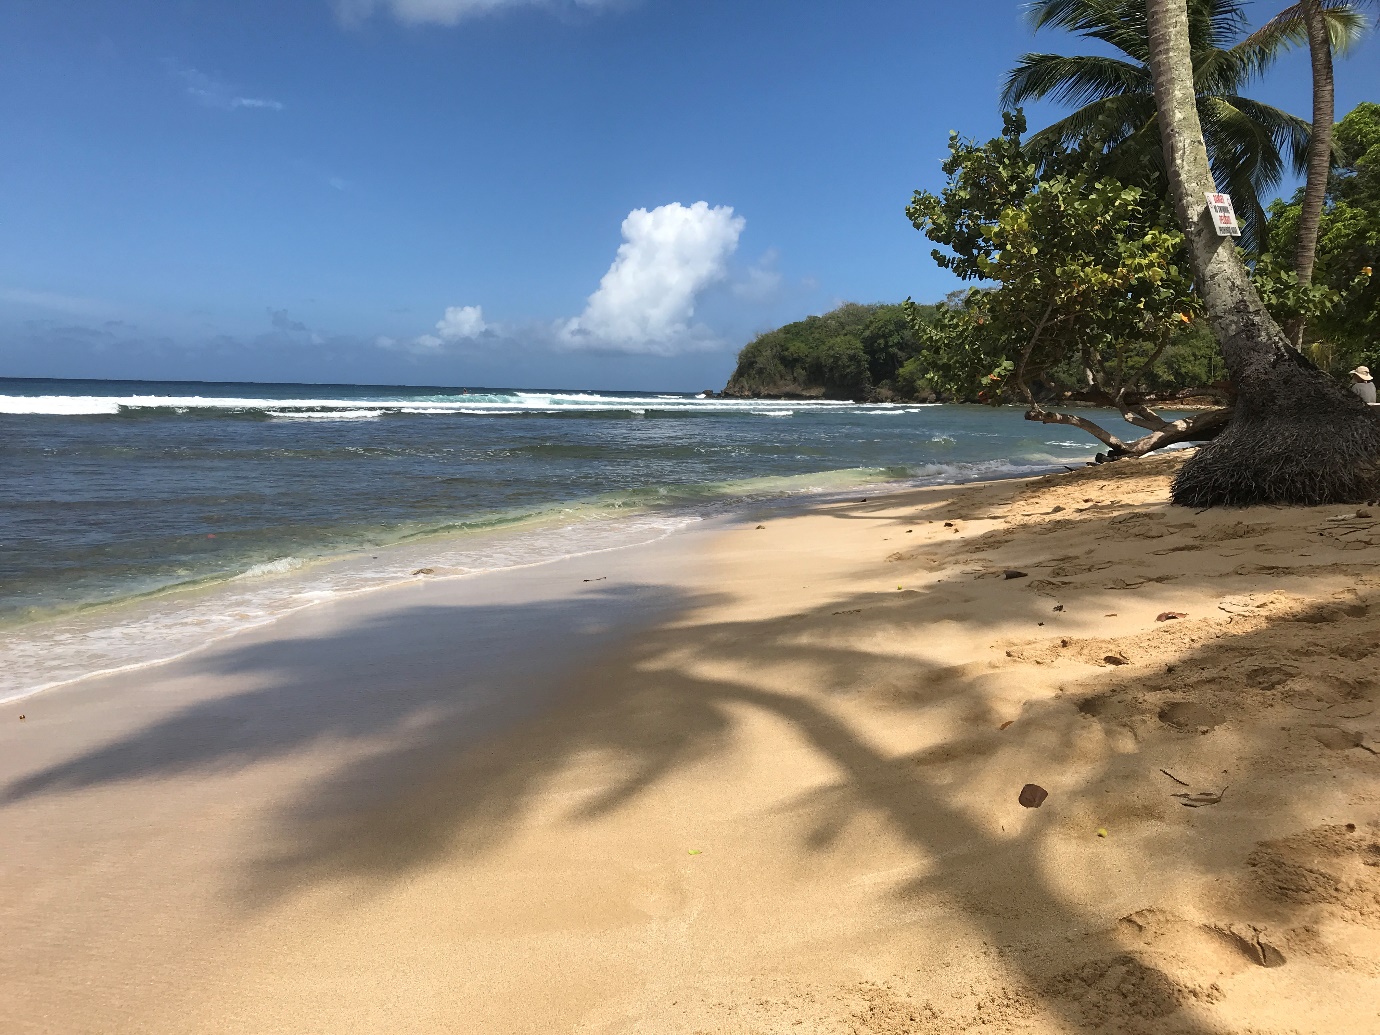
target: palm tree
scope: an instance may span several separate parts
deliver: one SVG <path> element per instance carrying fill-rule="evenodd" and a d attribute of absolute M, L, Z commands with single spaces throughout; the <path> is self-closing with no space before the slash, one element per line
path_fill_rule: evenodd
<path fill-rule="evenodd" d="M 1046 97 L 1075 107 L 1075 111 L 1030 138 L 1032 154 L 1047 154 L 1093 137 L 1105 141 L 1107 173 L 1125 181 L 1161 187 L 1165 173 L 1151 73 L 1145 0 L 1032 0 L 1028 9 L 1035 28 L 1061 28 L 1108 45 L 1125 56 L 1026 54 L 1008 76 L 1002 99 L 1008 106 Z M 1245 36 L 1247 24 L 1241 0 L 1187 0 L 1190 48 L 1199 119 L 1217 186 L 1231 195 L 1244 220 L 1247 244 L 1258 246 L 1264 242 L 1265 215 L 1260 200 L 1279 185 L 1287 165 L 1302 174 L 1308 155 L 1310 124 L 1303 119 L 1240 94 L 1298 35 L 1299 16 L 1281 22 L 1271 31 Z M 1319 0 L 1323 18 L 1334 22 L 1348 5 L 1340 0 Z"/>
<path fill-rule="evenodd" d="M 1273 52 L 1284 46 L 1306 44 L 1309 50 L 1312 74 L 1312 129 L 1307 158 L 1307 176 L 1298 224 L 1294 262 L 1297 281 L 1305 286 L 1311 283 L 1320 223 L 1332 163 L 1332 135 L 1334 119 L 1334 86 L 1333 57 L 1347 52 L 1365 32 L 1368 23 L 1359 7 L 1368 0 L 1301 0 L 1271 19 L 1248 39 Z M 1297 319 L 1288 330 L 1296 348 L 1302 344 L 1304 322 Z"/>
<path fill-rule="evenodd" d="M 1315 505 L 1363 501 L 1380 496 L 1380 420 L 1355 396 L 1303 358 L 1290 344 L 1265 309 L 1235 248 L 1215 232 L 1204 199 L 1214 186 L 1200 113 L 1202 105 L 1198 65 L 1194 63 L 1191 0 L 1145 0 L 1147 50 L 1169 184 L 1177 216 L 1185 234 L 1195 279 L 1236 391 L 1236 401 L 1228 428 L 1184 464 L 1170 489 L 1175 502 L 1196 507 L 1272 503 Z"/>

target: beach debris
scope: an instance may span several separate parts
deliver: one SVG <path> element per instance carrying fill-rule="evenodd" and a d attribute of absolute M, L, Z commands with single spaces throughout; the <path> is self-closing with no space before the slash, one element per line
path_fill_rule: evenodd
<path fill-rule="evenodd" d="M 760 525 L 757 525 L 755 530 L 763 530 L 767 527 L 763 524 L 758 524 Z"/>
<path fill-rule="evenodd" d="M 1011 726 L 1015 720 L 1007 720 L 1000 724 L 999 729 L 1004 730 Z"/>
<path fill-rule="evenodd" d="M 1159 711 L 1158 716 L 1160 721 L 1183 732 L 1193 732 L 1204 734 L 1218 726 L 1222 721 L 1221 717 L 1201 704 L 1188 701 L 1169 702 Z"/>
<path fill-rule="evenodd" d="M 1104 663 L 1113 666 L 1119 666 L 1126 665 L 1130 663 L 1128 659 L 1122 656 L 1109 654 L 1103 657 Z"/>
<path fill-rule="evenodd" d="M 864 503 L 868 502 L 868 498 L 867 497 L 863 497 L 858 501 Z"/>
<path fill-rule="evenodd" d="M 702 854 L 702 851 L 698 849 L 689 849 L 688 854 L 692 856 Z"/>
<path fill-rule="evenodd" d="M 1227 787 L 1220 792 L 1202 792 L 1190 793 L 1182 792 L 1170 796 L 1180 800 L 1180 804 L 1186 807 L 1195 808 L 1218 804 L 1222 801 Z"/>
<path fill-rule="evenodd" d="M 1109 837 L 1109 833 L 1106 827 L 1098 827 L 1095 833 L 1097 837 L 1101 838 L 1105 838 Z"/>
<path fill-rule="evenodd" d="M 1026 808 L 1039 808 L 1048 797 L 1048 791 L 1036 784 L 1030 783 L 1023 787 L 1018 798 L 1019 804 Z"/>
<path fill-rule="evenodd" d="M 434 568 L 420 568 L 411 572 L 411 575 L 430 575 L 434 574 Z"/>
<path fill-rule="evenodd" d="M 905 530 L 906 534 L 911 534 L 913 531 L 913 529 L 907 529 Z"/>
<path fill-rule="evenodd" d="M 26 714 L 20 714 L 18 718 L 20 722 L 21 721 L 25 721 L 26 716 L 24 715 Z"/>
<path fill-rule="evenodd" d="M 1028 577 L 1028 573 L 1014 569 L 1007 569 L 1003 571 L 1003 579 L 1010 580 Z"/>
<path fill-rule="evenodd" d="M 1119 613 L 1107 613 L 1103 615 L 1105 616 L 1103 617 L 1117 617 Z"/>
<path fill-rule="evenodd" d="M 588 583 L 592 582 L 603 581 L 607 579 L 607 576 L 601 576 L 603 577 L 591 578 L 587 578 L 582 580 L 583 582 Z"/>
<path fill-rule="evenodd" d="M 836 611 L 832 613 L 834 616 L 858 614 L 862 613 L 862 608 L 855 609 Z"/>
<path fill-rule="evenodd" d="M 954 527 L 954 523 L 946 521 L 945 523 L 944 521 L 944 527 Z"/>
<path fill-rule="evenodd" d="M 1161 768 L 1159 771 L 1166 776 L 1181 786 L 1188 787 L 1189 783 L 1180 779 L 1166 769 Z"/>
<path fill-rule="evenodd" d="M 1168 611 L 1159 613 L 1156 617 L 1156 622 L 1164 622 L 1186 618 L 1188 617 L 1187 613 L 1172 611 Z"/>
<path fill-rule="evenodd" d="M 1055 505 L 1049 512 L 1050 514 L 1063 512 L 1066 508 L 1061 505 Z"/>
<path fill-rule="evenodd" d="M 1058 604 L 1053 607 L 1053 612 L 1062 612 L 1065 610 L 1064 605 Z"/>

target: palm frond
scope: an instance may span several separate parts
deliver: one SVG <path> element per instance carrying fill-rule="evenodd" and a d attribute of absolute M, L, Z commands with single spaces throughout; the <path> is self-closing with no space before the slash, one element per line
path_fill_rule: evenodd
<path fill-rule="evenodd" d="M 1306 171 L 1312 127 L 1308 120 L 1263 103 L 1244 97 L 1229 95 L 1220 99 L 1267 132 L 1275 148 L 1289 164 L 1295 174 L 1301 175 Z"/>
<path fill-rule="evenodd" d="M 1095 135 L 1106 142 L 1109 148 L 1114 149 L 1156 115 L 1153 95 L 1133 94 L 1105 98 L 1086 105 L 1028 138 L 1025 145 L 1028 153 L 1037 157 L 1052 153 L 1057 148 L 1074 146 Z"/>
<path fill-rule="evenodd" d="M 1271 58 L 1231 48 L 1227 49 L 1215 49 L 1193 53 L 1195 92 L 1199 94 L 1234 94 L 1239 91 L 1262 70 Z"/>
<path fill-rule="evenodd" d="M 1035 0 L 1027 6 L 1027 15 L 1034 29 L 1057 28 L 1089 38 L 1101 40 L 1136 60 L 1144 62 L 1148 60 L 1148 42 L 1144 3 L 1137 0 Z"/>
<path fill-rule="evenodd" d="M 1301 4 L 1295 4 L 1276 15 L 1253 32 L 1233 49 L 1259 64 L 1260 71 L 1285 50 L 1308 46 L 1307 28 Z M 1322 0 L 1320 6 L 1329 35 L 1330 45 L 1335 55 L 1344 56 L 1360 41 L 1369 27 L 1369 22 L 1362 8 L 1368 0 Z"/>
<path fill-rule="evenodd" d="M 1063 105 L 1078 106 L 1119 94 L 1152 92 L 1153 84 L 1145 67 L 1108 57 L 1096 56 L 1065 57 L 1051 54 L 1028 54 L 1023 56 L 1008 77 L 1002 93 L 1002 105 L 1011 107 L 1033 99 L 1052 98 Z"/>
<path fill-rule="evenodd" d="M 1248 22 L 1244 4 L 1239 0 L 1189 0 L 1188 7 L 1191 47 L 1195 50 L 1226 49 L 1245 32 Z"/>

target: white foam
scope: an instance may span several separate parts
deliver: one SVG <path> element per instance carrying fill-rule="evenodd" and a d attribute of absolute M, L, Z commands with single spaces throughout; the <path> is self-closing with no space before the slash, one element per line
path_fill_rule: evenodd
<path fill-rule="evenodd" d="M 641 416 L 650 410 L 669 412 L 753 412 L 802 409 L 827 410 L 858 407 L 855 403 L 827 400 L 750 400 L 661 395 L 614 396 L 596 393 L 510 393 L 447 394 L 429 397 L 315 398 L 276 399 L 272 398 L 132 395 L 128 396 L 0 396 L 0 414 L 55 416 L 116 415 L 122 412 L 161 409 L 182 413 L 197 411 L 262 412 L 279 419 L 372 419 L 385 413 L 499 415 L 522 413 L 551 413 L 629 411 Z M 857 412 L 907 412 L 908 407 L 891 410 L 870 409 Z"/>
<path fill-rule="evenodd" d="M 286 557 L 278 560 L 256 564 L 237 577 L 243 579 L 282 574 L 299 569 L 303 566 L 304 562 L 298 558 Z"/>
<path fill-rule="evenodd" d="M 182 657 L 205 646 L 313 605 L 412 580 L 415 569 L 428 566 L 446 574 L 438 577 L 462 577 L 488 571 L 524 567 L 651 542 L 700 519 L 697 514 L 606 515 L 561 526 L 503 530 L 479 535 L 442 536 L 307 565 L 292 557 L 261 563 L 225 583 L 132 601 L 0 631 L 0 704 L 91 676 L 129 670 Z"/>
<path fill-rule="evenodd" d="M 50 396 L 28 397 L 24 396 L 0 396 L 0 413 L 23 415 L 79 415 L 118 414 L 119 402 L 115 398 L 97 397 Z"/>
<path fill-rule="evenodd" d="M 384 411 L 378 410 L 355 409 L 353 410 L 339 410 L 327 412 L 305 411 L 292 411 L 268 410 L 267 415 L 276 420 L 299 421 L 342 421 L 375 420 L 380 419 Z"/>

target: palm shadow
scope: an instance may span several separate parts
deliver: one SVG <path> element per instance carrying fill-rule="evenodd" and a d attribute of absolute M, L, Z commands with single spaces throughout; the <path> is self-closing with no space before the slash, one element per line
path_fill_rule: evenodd
<path fill-rule="evenodd" d="M 279 809 L 262 841 L 272 849 L 246 867 L 242 894 L 263 906 L 302 889 L 344 880 L 382 887 L 444 857 L 477 858 L 508 839 L 556 776 L 591 752 L 618 760 L 616 779 L 568 813 L 577 823 L 622 809 L 650 788 L 727 749 L 747 708 L 785 722 L 843 775 L 835 785 L 795 803 L 821 817 L 802 847 L 820 852 L 861 814 L 880 815 L 933 866 L 926 876 L 896 892 L 902 899 L 938 894 L 1000 951 L 1014 984 L 1035 994 L 1074 981 L 1024 949 L 1077 931 L 1076 957 L 1092 968 L 1093 986 L 1116 967 L 1137 994 L 1135 1014 L 1120 1012 L 1115 991 L 1039 996 L 1069 1029 L 1166 1023 L 1189 1035 L 1218 1035 L 1220 1029 L 1183 1009 L 1207 994 L 1160 969 L 1154 958 L 1069 900 L 1044 873 L 1042 827 L 1004 838 L 973 817 L 952 792 L 1009 744 L 976 668 L 948 668 L 891 656 L 857 631 L 840 634 L 840 621 L 861 621 L 869 634 L 924 636 L 924 595 L 853 593 L 820 607 L 762 620 L 713 620 L 705 616 L 726 594 L 686 594 L 655 587 L 617 587 L 597 597 L 506 607 L 417 609 L 387 614 L 330 638 L 224 647 L 198 660 L 203 672 L 254 678 L 262 686 L 235 697 L 198 703 L 145 729 L 8 785 L 0 804 L 76 788 L 255 765 L 327 741 L 354 743 L 360 750 Z M 1320 628 L 1340 644 L 1376 634 L 1374 618 L 1314 608 L 1188 650 L 1175 663 L 1195 677 L 1167 686 L 1159 667 L 1079 670 L 1066 695 L 1029 704 L 1019 722 L 1042 732 L 1047 767 L 1074 766 L 1073 741 L 1089 729 L 1131 731 L 1143 769 L 1164 735 L 1156 715 L 1165 700 L 1198 686 L 1240 731 L 1244 767 L 1278 756 L 1280 743 L 1247 701 L 1210 690 L 1214 674 L 1290 643 L 1318 654 Z M 878 750 L 834 708 L 838 695 L 851 695 L 882 711 L 960 710 L 968 728 L 939 746 L 892 757 Z M 441 677 L 416 678 L 407 659 L 436 647 L 438 630 L 459 629 L 479 648 L 523 635 L 535 644 L 523 671 L 487 672 L 482 664 Z M 1099 782 L 1128 755 L 1083 765 L 1064 793 L 1071 807 L 1100 805 Z M 600 622 L 633 625 L 617 651 L 567 671 L 561 659 L 585 655 Z M 1187 867 L 1225 873 L 1241 866 L 1203 841 L 1175 843 Z M 822 691 L 782 690 L 756 674 L 804 667 Z M 1302 806 L 1326 777 L 1300 767 L 1290 806 Z M 1032 623 L 1048 603 L 1031 592 L 1022 605 Z M 1307 903 L 1275 903 L 1283 922 L 1306 911 Z M 975 876 L 979 858 L 1004 876 L 996 882 Z M 341 678 L 342 659 L 368 659 Z M 500 688 L 525 686 L 518 702 Z"/>

